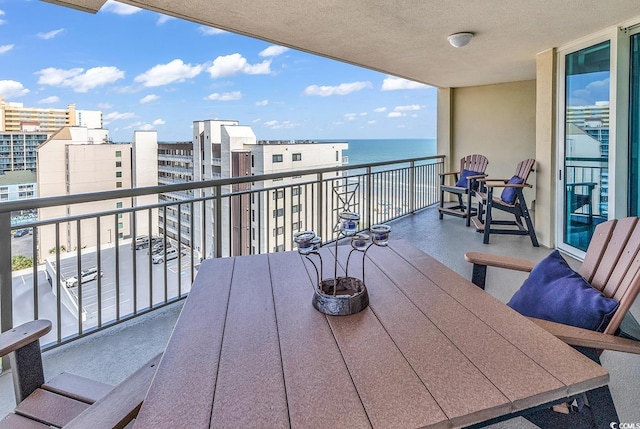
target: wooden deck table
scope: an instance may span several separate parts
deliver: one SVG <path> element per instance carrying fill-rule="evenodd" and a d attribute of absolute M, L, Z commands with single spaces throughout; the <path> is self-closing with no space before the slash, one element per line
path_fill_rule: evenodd
<path fill-rule="evenodd" d="M 371 302 L 368 308 L 352 316 L 325 316 L 314 309 L 311 303 L 316 273 L 310 263 L 295 252 L 205 260 L 201 266 L 135 424 L 135 428 L 368 428 L 460 427 L 490 420 L 562 399 L 607 384 L 610 377 L 605 370 L 406 241 L 391 241 L 387 248 L 372 248 L 367 252 L 365 280 Z M 362 258 L 353 256 L 349 270 L 350 276 L 361 272 Z M 325 278 L 334 265 L 325 259 Z M 345 262 L 347 251 L 340 249 L 339 260 Z M 335 252 L 334 246 L 321 251 Z"/>

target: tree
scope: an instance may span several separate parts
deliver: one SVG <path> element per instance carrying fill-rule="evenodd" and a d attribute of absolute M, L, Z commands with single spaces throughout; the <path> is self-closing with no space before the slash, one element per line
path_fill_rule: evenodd
<path fill-rule="evenodd" d="M 20 270 L 33 267 L 33 258 L 27 257 L 23 255 L 17 255 L 12 257 L 12 270 Z"/>

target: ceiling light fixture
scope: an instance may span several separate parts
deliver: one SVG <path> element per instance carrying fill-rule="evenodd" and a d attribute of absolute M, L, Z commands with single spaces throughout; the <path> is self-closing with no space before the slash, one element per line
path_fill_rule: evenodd
<path fill-rule="evenodd" d="M 466 46 L 470 41 L 475 34 L 471 32 L 459 32 L 448 36 L 448 40 L 450 44 L 454 47 L 458 48 Z"/>

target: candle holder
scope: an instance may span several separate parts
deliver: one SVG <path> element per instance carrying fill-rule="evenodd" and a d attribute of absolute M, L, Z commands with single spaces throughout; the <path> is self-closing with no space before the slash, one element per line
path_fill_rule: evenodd
<path fill-rule="evenodd" d="M 381 247 L 387 246 L 391 229 L 388 225 L 374 225 L 370 227 L 369 232 L 358 232 L 359 214 L 346 211 L 338 214 L 338 221 L 333 230 L 337 235 L 335 242 L 334 265 L 334 278 L 320 279 L 323 272 L 323 258 L 319 251 L 322 239 L 312 231 L 303 231 L 295 234 L 294 239 L 299 253 L 311 262 L 316 272 L 316 285 L 312 301 L 313 307 L 324 314 L 333 315 L 351 315 L 359 312 L 368 306 L 369 300 L 367 291 L 364 281 L 365 276 L 364 263 L 366 253 L 371 246 L 375 245 Z M 337 276 L 338 258 L 338 241 L 350 236 L 351 249 L 348 254 L 345 269 L 345 276 Z M 349 276 L 349 263 L 354 252 L 362 254 L 362 274 L 361 278 Z M 319 265 L 313 260 L 312 255 L 317 258 Z"/>

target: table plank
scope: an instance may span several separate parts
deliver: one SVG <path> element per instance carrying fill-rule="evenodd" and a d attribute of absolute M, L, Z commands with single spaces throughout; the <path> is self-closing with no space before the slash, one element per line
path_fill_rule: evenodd
<path fill-rule="evenodd" d="M 572 395 L 608 384 L 609 376 L 607 371 L 578 352 L 524 318 L 487 293 L 478 288 L 470 288 L 468 281 L 433 258 L 403 240 L 392 241 L 391 248 L 445 292 L 497 332 L 504 338 L 532 359 L 566 386 L 567 394 Z"/>
<path fill-rule="evenodd" d="M 201 428 L 209 427 L 210 418 L 217 373 L 217 363 L 219 358 L 227 310 L 227 304 L 235 260 L 230 258 L 203 261 L 163 356 L 152 384 L 137 418 L 136 428 L 171 429 L 178 427 Z M 175 410 L 189 410 L 179 412 Z"/>
<path fill-rule="evenodd" d="M 312 307 L 313 284 L 315 283 L 315 272 L 311 282 L 301 256 L 287 252 L 282 252 L 269 255 L 270 266 L 283 367 L 291 423 L 291 427 L 326 428 L 365 428 L 371 426 L 325 316 Z"/>
<path fill-rule="evenodd" d="M 252 427 L 289 428 L 289 419 L 276 322 L 268 258 L 267 254 L 235 258 L 224 337 L 218 368 L 218 375 L 211 418 L 211 427 L 220 428 L 248 428 Z"/>
<path fill-rule="evenodd" d="M 454 426 L 465 426 L 511 412 L 511 403 L 438 327 L 396 287 L 389 280 L 383 271 L 373 264 L 367 262 L 366 267 L 365 279 L 370 298 L 370 306 L 375 314 L 421 380 L 451 421 Z M 350 269 L 355 268 L 354 272 L 361 272 L 362 260 L 361 254 L 351 258 Z M 413 274 L 422 277 L 419 272 Z"/>
<path fill-rule="evenodd" d="M 566 394 L 566 386 L 541 367 L 537 363 L 506 340 L 427 278 L 411 267 L 407 262 L 394 252 L 385 251 L 386 249 L 372 248 L 368 255 L 375 264 L 382 264 L 385 273 L 413 302 L 483 373 L 513 404 L 513 411 L 523 408 L 527 408 L 538 403 L 538 395 L 552 395 L 560 398 Z M 471 289 L 471 283 L 466 287 Z"/>
<path fill-rule="evenodd" d="M 416 373 L 370 308 L 366 308 L 359 313 L 348 316 L 331 316 L 327 317 L 353 380 L 373 427 L 388 428 L 449 427 L 447 417 Z M 333 264 L 325 264 L 325 276 L 329 265 L 333 268 Z M 337 275 L 345 275 L 340 268 Z M 328 252 L 327 247 L 322 252 Z M 345 259 L 347 253 L 343 252 Z"/>

